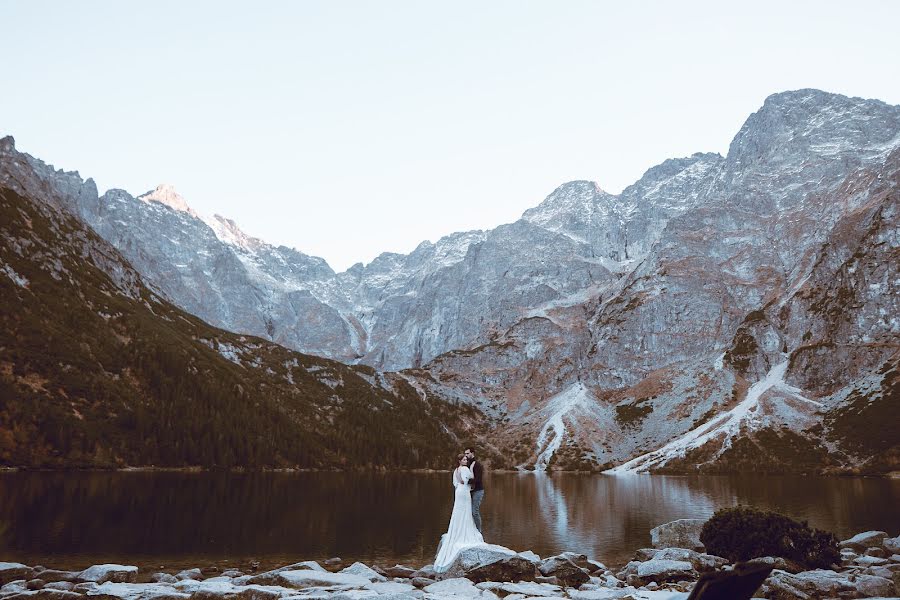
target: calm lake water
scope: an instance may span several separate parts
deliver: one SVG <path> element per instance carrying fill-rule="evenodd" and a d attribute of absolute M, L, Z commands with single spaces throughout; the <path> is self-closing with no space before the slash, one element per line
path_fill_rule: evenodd
<path fill-rule="evenodd" d="M 19 473 L 0 473 L 0 561 L 15 561 L 61 568 L 78 568 L 107 561 L 168 570 L 207 565 L 245 567 L 255 559 L 265 568 L 306 559 L 319 560 L 335 556 L 388 566 L 398 562 L 418 567 L 431 561 L 452 509 L 450 474 L 273 473 L 263 474 L 198 473 Z M 486 475 L 486 497 L 482 508 L 486 540 L 518 550 L 533 550 L 544 557 L 571 549 L 614 565 L 626 563 L 637 548 L 649 546 L 651 527 L 678 518 L 707 518 L 718 508 L 740 504 L 775 510 L 834 533 L 841 539 L 870 528 L 900 534 L 900 480 L 845 478 L 749 476 L 613 476 L 564 474 L 547 475 L 499 473 Z"/>

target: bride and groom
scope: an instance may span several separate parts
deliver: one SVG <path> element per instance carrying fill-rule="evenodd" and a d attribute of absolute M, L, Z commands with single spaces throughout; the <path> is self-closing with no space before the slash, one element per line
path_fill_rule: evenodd
<path fill-rule="evenodd" d="M 434 565 L 435 571 L 440 572 L 447 570 L 460 550 L 477 545 L 484 544 L 480 511 L 480 506 L 484 496 L 483 478 L 484 468 L 476 458 L 473 448 L 466 448 L 463 454 L 457 456 L 457 466 L 453 473 L 454 505 L 448 529 L 441 539 Z"/>

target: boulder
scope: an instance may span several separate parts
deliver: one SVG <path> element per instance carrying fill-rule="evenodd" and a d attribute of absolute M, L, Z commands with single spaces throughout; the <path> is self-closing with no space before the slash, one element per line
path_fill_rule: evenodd
<path fill-rule="evenodd" d="M 888 554 L 900 554 L 900 536 L 892 538 L 885 538 L 882 543 L 882 547 L 886 550 Z"/>
<path fill-rule="evenodd" d="M 454 596 L 464 598 L 474 598 L 479 597 L 483 591 L 476 587 L 471 580 L 467 578 L 458 577 L 456 578 L 448 578 L 425 587 L 423 591 L 427 594 L 439 596 Z"/>
<path fill-rule="evenodd" d="M 20 563 L 10 562 L 0 562 L 0 586 L 13 581 L 21 579 L 30 579 L 33 577 L 34 571 L 31 567 Z"/>
<path fill-rule="evenodd" d="M 699 552 L 685 548 L 664 548 L 656 551 L 652 558 L 658 560 L 670 560 L 690 562 L 692 566 L 698 573 L 702 573 L 715 570 L 723 566 L 729 562 L 725 558 Z"/>
<path fill-rule="evenodd" d="M 833 597 L 845 597 L 849 595 L 855 595 L 856 589 L 853 583 L 847 575 L 828 570 L 819 569 L 795 574 L 780 570 L 774 570 L 762 585 L 765 597 L 790 599 L 797 598 L 803 599 Z"/>
<path fill-rule="evenodd" d="M 564 595 L 563 591 L 558 585 L 543 584 L 531 582 L 522 582 L 518 583 L 504 583 L 498 589 L 502 591 L 507 595 L 512 594 L 522 594 L 528 597 L 559 597 Z"/>
<path fill-rule="evenodd" d="M 94 582 L 100 584 L 107 582 L 120 583 L 132 583 L 136 581 L 138 571 L 138 567 L 115 564 L 102 564 L 92 566 L 79 573 L 78 579 L 87 582 Z"/>
<path fill-rule="evenodd" d="M 557 578 L 561 585 L 568 587 L 577 587 L 589 581 L 590 579 L 589 571 L 578 566 L 571 560 L 562 556 L 556 556 L 544 560 L 538 567 L 541 574 L 545 576 L 552 576 Z"/>
<path fill-rule="evenodd" d="M 86 593 L 91 599 L 108 598 L 120 598 L 124 600 L 187 600 L 191 595 L 185 591 L 175 589 L 169 585 L 153 583 L 122 583 L 106 582 L 101 585 L 96 586 Z"/>
<path fill-rule="evenodd" d="M 660 582 L 676 581 L 688 579 L 695 579 L 698 575 L 690 562 L 677 560 L 657 559 L 653 559 L 642 563 L 637 567 L 637 575 L 642 581 L 647 582 L 655 581 Z"/>
<path fill-rule="evenodd" d="M 155 573 L 151 575 L 151 581 L 157 583 L 172 584 L 177 582 L 178 580 L 175 576 L 167 573 Z"/>
<path fill-rule="evenodd" d="M 856 535 L 839 543 L 840 548 L 850 548 L 858 552 L 864 552 L 867 548 L 875 546 L 882 546 L 884 540 L 889 537 L 887 533 L 882 531 L 867 531 Z"/>
<path fill-rule="evenodd" d="M 9 597 L 10 600 L 23 600 L 26 598 L 29 600 L 84 600 L 81 595 L 71 591 L 58 590 L 52 589 L 39 589 L 41 590 L 26 592 L 20 595 Z"/>
<path fill-rule="evenodd" d="M 345 573 L 322 572 L 305 569 L 302 570 L 285 571 L 274 574 L 275 585 L 299 589 L 314 587 L 323 587 L 339 585 L 344 585 L 361 588 L 370 583 L 370 580 L 362 576 Z M 252 584 L 256 582 L 251 580 Z"/>
<path fill-rule="evenodd" d="M 374 582 L 367 585 L 365 589 L 377 592 L 379 595 L 392 594 L 408 594 L 416 589 L 413 585 L 407 583 L 395 582 L 389 582 Z"/>
<path fill-rule="evenodd" d="M 66 591 L 74 591 L 75 585 L 72 581 L 56 581 L 47 583 L 44 587 L 46 589 L 52 589 Z"/>
<path fill-rule="evenodd" d="M 236 569 L 228 569 L 222 572 L 222 576 L 226 576 L 232 578 L 242 577 L 245 574 L 241 571 Z"/>
<path fill-rule="evenodd" d="M 67 571 L 48 569 L 40 571 L 40 578 L 49 583 L 63 581 L 74 582 L 78 580 L 80 572 L 74 571 Z"/>
<path fill-rule="evenodd" d="M 537 574 L 537 570 L 534 563 L 505 547 L 489 544 L 484 544 L 461 550 L 446 571 L 440 574 L 442 579 L 465 577 L 476 583 L 484 581 L 533 581 Z"/>
<path fill-rule="evenodd" d="M 433 578 L 420 577 L 412 577 L 409 582 L 417 588 L 424 588 L 436 582 Z"/>
<path fill-rule="evenodd" d="M 651 543 L 654 548 L 686 548 L 701 551 L 706 549 L 700 540 L 700 532 L 706 521 L 701 519 L 681 519 L 663 524 L 651 529 Z"/>
<path fill-rule="evenodd" d="M 385 575 L 392 578 L 400 578 L 409 579 L 413 577 L 416 570 L 402 565 L 396 564 L 398 565 L 384 569 Z"/>
<path fill-rule="evenodd" d="M 183 570 L 176 574 L 175 576 L 177 580 L 203 580 L 203 575 L 202 571 L 198 568 L 189 569 Z"/>
<path fill-rule="evenodd" d="M 865 597 L 887 597 L 895 595 L 894 583 L 892 579 L 878 576 L 862 574 L 857 576 L 854 583 L 857 590 Z"/>
<path fill-rule="evenodd" d="M 519 552 L 518 555 L 519 556 L 534 563 L 541 563 L 541 557 L 532 551 L 527 551 Z"/>
<path fill-rule="evenodd" d="M 887 564 L 891 561 L 887 560 L 889 559 L 872 556 L 863 555 L 853 559 L 852 563 L 861 567 L 882 566 Z"/>
<path fill-rule="evenodd" d="M 26 586 L 27 590 L 38 590 L 43 588 L 46 583 L 45 581 L 39 578 L 35 578 L 27 581 Z"/>
<path fill-rule="evenodd" d="M 352 565 L 341 570 L 340 573 L 361 576 L 373 582 L 383 582 L 387 580 L 387 578 L 361 562 L 357 562 Z"/>
<path fill-rule="evenodd" d="M 887 551 L 882 547 L 872 547 L 865 550 L 865 555 L 869 556 L 873 556 L 881 558 L 885 558 L 889 555 Z"/>
<path fill-rule="evenodd" d="M 412 575 L 413 578 L 421 578 L 436 579 L 437 574 L 432 565 L 426 565 L 414 572 Z"/>

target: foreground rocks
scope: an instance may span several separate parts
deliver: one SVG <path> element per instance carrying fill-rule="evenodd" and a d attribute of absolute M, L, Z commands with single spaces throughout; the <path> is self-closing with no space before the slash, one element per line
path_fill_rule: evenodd
<path fill-rule="evenodd" d="M 448 570 L 438 574 L 430 564 L 417 570 L 403 564 L 385 568 L 358 562 L 346 567 L 338 558 L 323 562 L 305 561 L 250 575 L 232 569 L 220 573 L 215 569 L 189 569 L 174 573 L 139 573 L 138 567 L 114 564 L 95 565 L 81 571 L 63 571 L 9 562 L 0 563 L 0 600 L 467 600 L 539 600 L 545 598 L 566 598 L 570 600 L 685 600 L 702 574 L 732 569 L 725 559 L 702 552 L 691 540 L 695 525 L 681 521 L 655 528 L 654 541 L 678 539 L 691 546 L 638 549 L 633 560 L 615 572 L 583 554 L 568 552 L 543 559 L 531 551 L 517 552 L 501 546 L 488 545 L 462 550 Z M 810 600 L 824 598 L 900 598 L 900 538 L 876 531 L 861 533 L 841 543 L 842 564 L 831 570 L 804 570 L 799 565 L 775 557 L 755 559 L 774 568 L 754 597 L 778 600 Z"/>

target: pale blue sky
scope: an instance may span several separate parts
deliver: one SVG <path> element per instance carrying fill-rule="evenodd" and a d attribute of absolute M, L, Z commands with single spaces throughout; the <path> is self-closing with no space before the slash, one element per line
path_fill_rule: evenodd
<path fill-rule="evenodd" d="M 0 135 L 14 134 L 19 149 L 96 181 L 101 191 L 118 186 L 138 195 L 162 182 L 172 183 L 198 212 L 233 217 L 247 233 L 323 257 L 338 271 L 385 251 L 409 252 L 421 241 L 459 230 L 488 228 L 514 220 L 564 181 L 589 178 L 615 194 L 662 160 L 706 150 L 725 154 L 729 142 L 747 116 L 772 92 L 811 87 L 900 104 L 899 1 L 749 2 L 741 8 L 720 2 L 431 2 L 421 1 L 220 2 L 0 1 L 0 58 L 4 85 L 0 97 Z"/>

